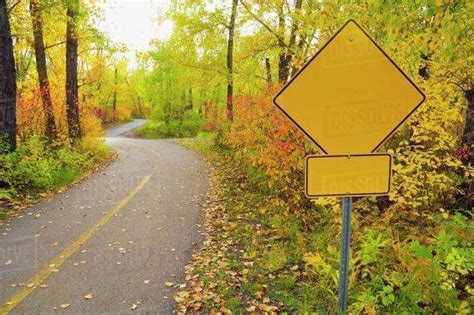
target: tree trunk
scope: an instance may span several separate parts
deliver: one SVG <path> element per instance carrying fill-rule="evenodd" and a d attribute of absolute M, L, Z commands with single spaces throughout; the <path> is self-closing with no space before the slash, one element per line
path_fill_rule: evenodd
<path fill-rule="evenodd" d="M 233 53 L 234 41 L 235 23 L 237 11 L 238 0 L 233 0 L 230 20 L 229 27 L 229 31 L 227 55 L 227 68 L 228 72 L 227 85 L 227 117 L 229 121 L 233 121 L 234 114 L 233 109 L 233 87 L 234 89 L 233 82 Z"/>
<path fill-rule="evenodd" d="M 296 43 L 296 37 L 298 32 L 299 26 L 298 21 L 293 20 L 291 32 L 289 41 L 288 46 L 280 40 L 279 43 L 280 50 L 279 59 L 279 81 L 282 85 L 286 83 L 290 74 L 290 67 L 293 60 L 294 50 Z M 285 15 L 283 11 L 283 7 L 281 7 L 278 13 L 279 25 L 279 31 L 281 38 L 284 38 L 285 30 L 286 27 L 285 22 Z M 302 7 L 303 0 L 296 0 L 295 5 L 295 14 L 300 12 Z"/>
<path fill-rule="evenodd" d="M 466 150 L 470 151 L 470 157 L 472 160 L 474 153 L 473 154 L 474 138 L 474 89 L 470 88 L 464 92 L 468 105 L 467 104 L 466 119 L 465 126 L 463 134 L 462 143 Z"/>
<path fill-rule="evenodd" d="M 288 49 L 286 56 L 286 64 L 288 68 L 287 73 L 288 71 L 288 76 L 290 73 L 289 69 L 293 61 L 294 52 L 296 43 L 296 38 L 299 28 L 299 23 L 297 20 L 293 20 L 291 33 L 289 42 Z M 296 14 L 300 14 L 301 9 L 303 0 L 296 0 L 294 13 Z"/>
<path fill-rule="evenodd" d="M 194 106 L 193 101 L 193 91 L 192 86 L 190 86 L 189 91 L 189 100 L 187 110 L 193 110 Z"/>
<path fill-rule="evenodd" d="M 265 65 L 267 81 L 267 84 L 269 88 L 272 86 L 272 80 L 271 65 L 270 60 L 267 56 L 265 59 Z"/>
<path fill-rule="evenodd" d="M 285 18 L 283 10 L 283 2 L 278 11 L 278 22 L 279 20 L 278 28 L 278 32 L 280 36 L 278 41 L 278 45 L 280 50 L 279 54 L 278 67 L 278 79 L 280 84 L 283 85 L 286 83 L 288 76 L 288 70 L 289 72 L 286 55 L 286 51 L 287 47 L 284 41 L 285 35 Z"/>
<path fill-rule="evenodd" d="M 67 20 L 66 43 L 66 108 L 70 139 L 74 141 L 81 138 L 82 134 L 81 133 L 79 108 L 78 99 L 78 48 L 77 29 L 79 5 L 79 0 L 69 0 L 67 3 Z"/>
<path fill-rule="evenodd" d="M 8 17 L 6 1 L 4 0 L 0 0 L 0 135 L 4 135 L 5 133 L 8 147 L 4 147 L 0 148 L 0 151 L 14 151 L 16 147 L 16 74 L 12 39 Z"/>
<path fill-rule="evenodd" d="M 118 75 L 118 71 L 117 67 L 115 67 L 114 78 L 114 86 L 113 103 L 113 121 L 115 122 L 117 119 L 117 114 L 116 116 L 117 108 L 117 91 Z"/>
<path fill-rule="evenodd" d="M 34 46 L 36 62 L 36 66 L 38 75 L 40 91 L 45 114 L 46 136 L 52 140 L 57 140 L 57 131 L 55 122 L 49 82 L 47 70 L 45 48 L 43 39 L 42 20 L 38 0 L 30 0 L 30 12 L 32 21 L 34 40 Z"/>

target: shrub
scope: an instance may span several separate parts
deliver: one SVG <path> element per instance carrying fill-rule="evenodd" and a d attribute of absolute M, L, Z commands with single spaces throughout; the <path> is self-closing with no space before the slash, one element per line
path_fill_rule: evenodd
<path fill-rule="evenodd" d="M 32 136 L 19 146 L 15 152 L 0 155 L 0 199 L 10 199 L 24 195 L 34 195 L 40 192 L 53 189 L 70 183 L 83 173 L 89 171 L 98 164 L 107 160 L 110 154 L 109 149 L 102 143 L 97 140 L 90 138 L 85 138 L 81 143 L 76 146 L 66 146 L 59 148 L 52 148 L 44 138 L 37 136 Z"/>

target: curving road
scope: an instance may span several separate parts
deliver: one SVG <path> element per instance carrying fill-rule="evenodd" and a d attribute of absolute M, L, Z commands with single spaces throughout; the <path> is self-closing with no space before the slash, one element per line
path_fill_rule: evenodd
<path fill-rule="evenodd" d="M 176 306 L 173 299 L 173 286 L 184 282 L 184 266 L 201 240 L 201 228 L 199 218 L 199 204 L 203 202 L 208 188 L 208 171 L 203 160 L 195 153 L 167 140 L 144 140 L 124 138 L 120 135 L 145 123 L 141 120 L 109 130 L 106 141 L 118 154 L 118 159 L 108 167 L 62 193 L 30 208 L 20 217 L 0 226 L 0 313 L 25 314 L 56 314 L 60 313 L 81 314 L 121 314 L 132 313 L 171 314 Z"/>

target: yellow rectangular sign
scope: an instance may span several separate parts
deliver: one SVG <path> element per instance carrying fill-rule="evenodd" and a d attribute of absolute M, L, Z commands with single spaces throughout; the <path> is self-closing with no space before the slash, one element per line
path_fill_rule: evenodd
<path fill-rule="evenodd" d="M 338 155 L 308 156 L 306 159 L 306 171 L 305 192 L 308 198 L 314 197 L 335 196 L 356 196 L 379 195 L 385 195 L 389 193 L 391 184 L 391 166 L 392 160 L 390 154 L 359 154 L 357 155 Z"/>

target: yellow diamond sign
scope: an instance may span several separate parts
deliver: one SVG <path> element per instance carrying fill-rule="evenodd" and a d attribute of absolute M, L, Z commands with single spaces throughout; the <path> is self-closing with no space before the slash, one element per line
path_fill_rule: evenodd
<path fill-rule="evenodd" d="M 275 104 L 326 153 L 335 154 L 347 154 L 368 153 L 376 151 L 423 102 L 426 97 L 402 71 L 356 22 L 351 20 L 344 25 L 291 80 L 274 99 Z"/>

